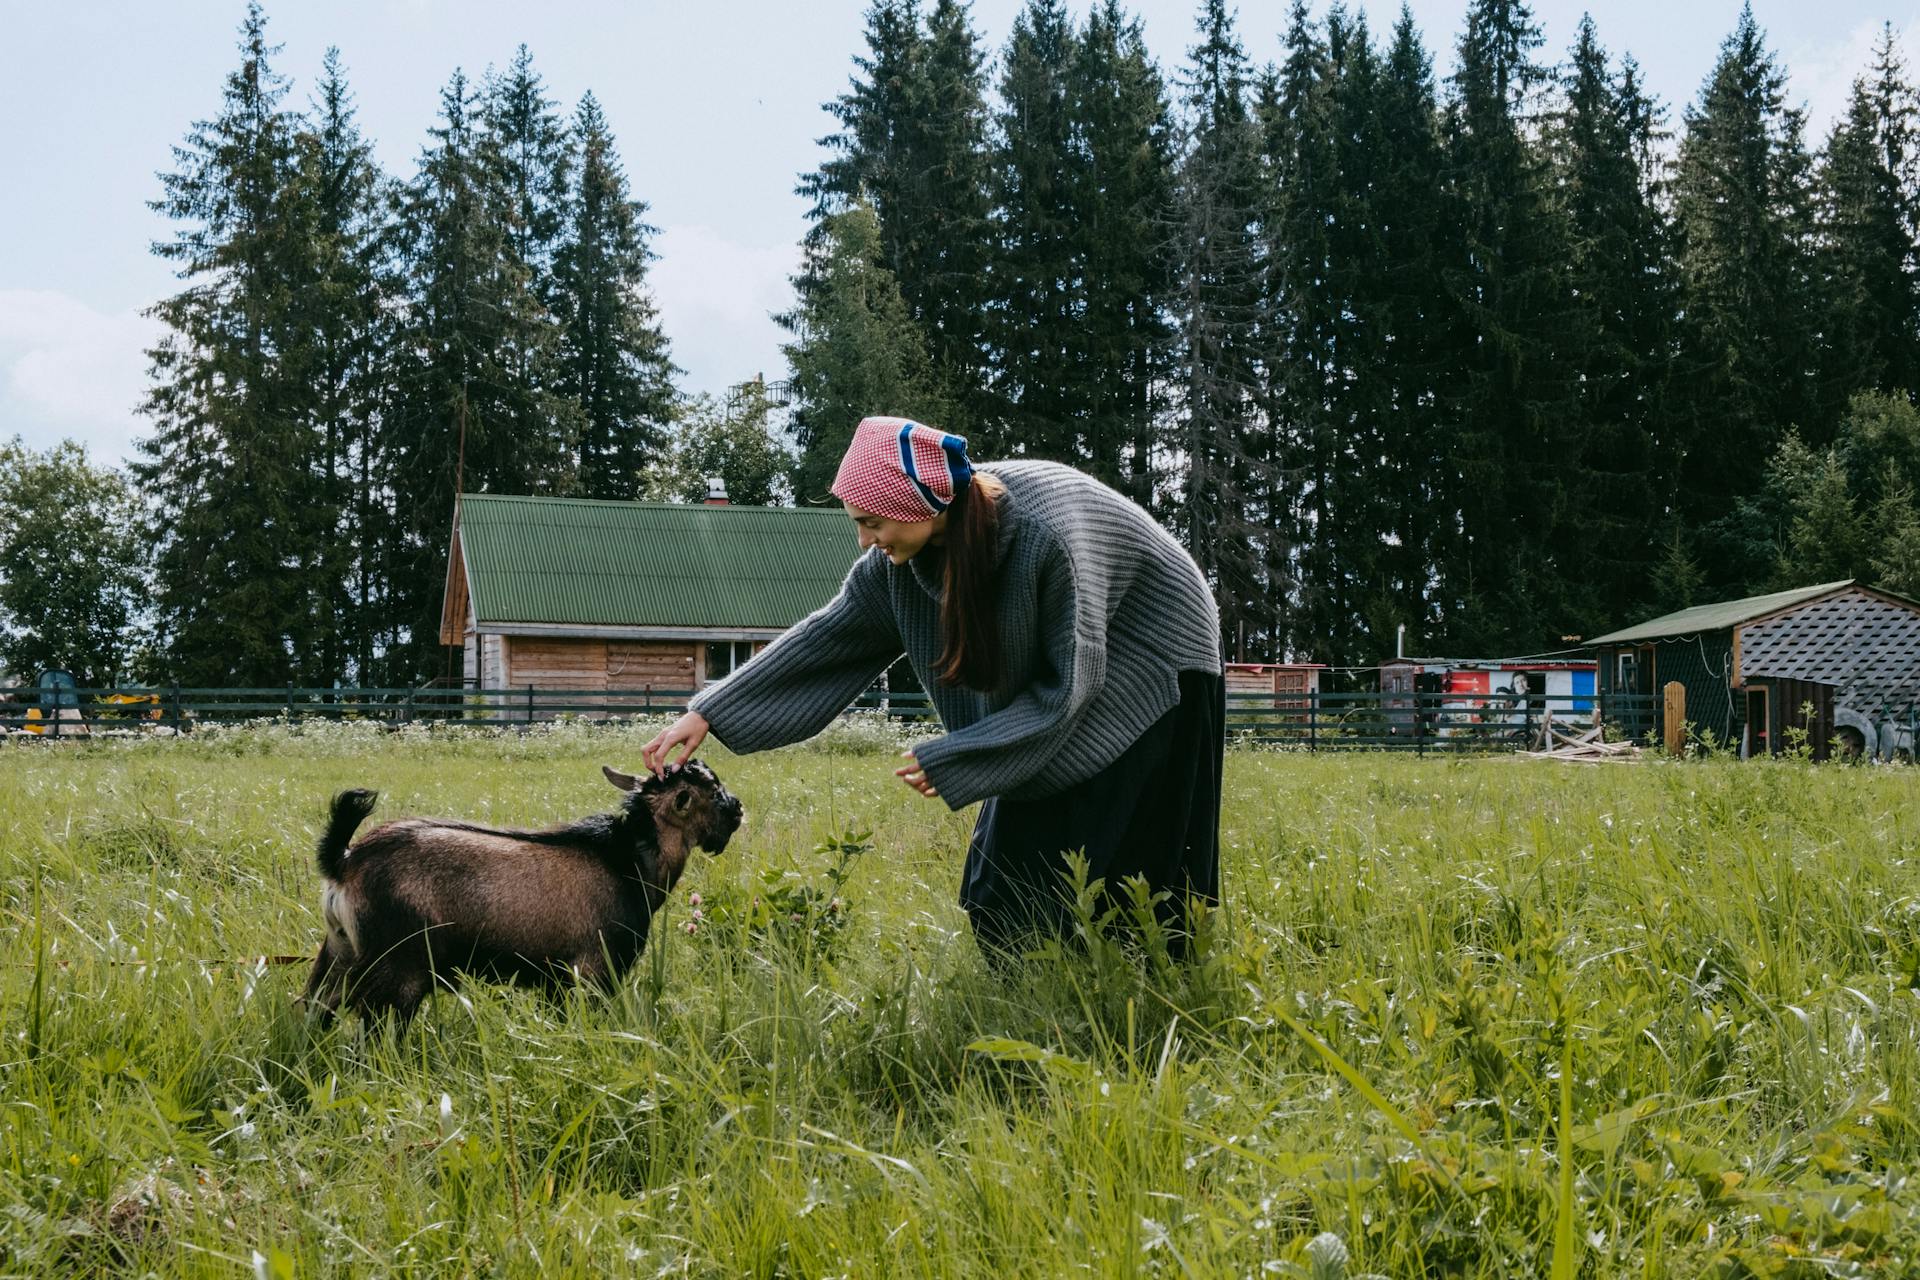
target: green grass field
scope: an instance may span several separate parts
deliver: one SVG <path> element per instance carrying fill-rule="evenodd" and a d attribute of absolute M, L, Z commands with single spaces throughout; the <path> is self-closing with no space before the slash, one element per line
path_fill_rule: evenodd
<path fill-rule="evenodd" d="M 969 820 L 900 786 L 879 733 L 844 729 L 813 747 L 746 759 L 709 756 L 750 814 L 730 851 L 692 865 L 637 971 L 616 997 L 542 998 L 484 986 L 438 997 L 404 1038 L 310 1029 L 293 1003 L 305 969 L 249 964 L 250 956 L 310 952 L 319 938 L 311 840 L 333 790 L 380 787 L 379 818 L 417 812 L 535 826 L 612 806 L 600 763 L 634 764 L 645 733 L 571 726 L 522 738 L 458 740 L 268 729 L 122 747 L 0 749 L 0 1275 L 126 1275 L 1389 1276 L 1908 1276 L 1920 1271 L 1920 771 L 1778 763 L 1652 762 L 1579 770 L 1542 762 L 1229 753 L 1224 833 L 1227 906 L 1211 920 L 1204 961 L 1180 970 L 1109 945 L 1039 958 L 1007 982 L 983 968 L 954 900 Z M 833 844 L 872 832 L 837 886 Z"/>

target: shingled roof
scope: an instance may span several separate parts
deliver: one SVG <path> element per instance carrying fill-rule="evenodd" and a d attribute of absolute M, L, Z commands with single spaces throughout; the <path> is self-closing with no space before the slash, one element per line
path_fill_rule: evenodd
<path fill-rule="evenodd" d="M 1730 628 L 1853 585 L 1852 579 L 1828 583 L 1735 600 L 1697 606 L 1660 616 L 1639 624 L 1585 641 L 1587 647 L 1680 637 Z"/>
<path fill-rule="evenodd" d="M 841 510 L 611 501 L 473 494 L 463 495 L 451 555 L 443 636 L 463 632 L 468 602 L 477 627 L 537 624 L 586 627 L 785 630 L 833 597 L 859 551 L 854 531 Z"/>

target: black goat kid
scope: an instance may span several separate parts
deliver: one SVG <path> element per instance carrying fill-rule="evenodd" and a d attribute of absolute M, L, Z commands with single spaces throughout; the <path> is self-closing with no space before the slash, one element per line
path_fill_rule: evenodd
<path fill-rule="evenodd" d="M 409 819 L 384 824 L 349 848 L 354 831 L 373 809 L 378 793 L 356 789 L 336 795 L 318 851 L 325 936 L 302 999 L 329 1017 L 341 1003 L 369 1018 L 392 1013 L 403 1027 L 437 982 L 448 986 L 465 974 L 557 990 L 583 980 L 611 990 L 646 944 L 651 920 L 677 882 L 695 845 L 719 854 L 742 821 L 743 808 L 706 764 L 690 760 L 657 777 L 602 770 L 626 795 L 620 810 L 543 831 L 498 830 L 451 820 Z"/>

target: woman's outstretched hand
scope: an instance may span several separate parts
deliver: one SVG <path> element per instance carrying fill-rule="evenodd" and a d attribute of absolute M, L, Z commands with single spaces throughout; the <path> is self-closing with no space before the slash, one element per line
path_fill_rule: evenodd
<path fill-rule="evenodd" d="M 683 763 L 695 755 L 710 730 L 709 722 L 700 714 L 689 711 L 645 745 L 642 749 L 643 763 L 657 776 L 663 775 L 667 765 L 671 763 Z M 671 759 L 674 749 L 684 747 L 677 761 Z"/>
<path fill-rule="evenodd" d="M 896 775 L 902 778 L 908 785 L 927 797 L 934 798 L 938 796 L 938 792 L 918 762 L 912 750 L 901 753 L 908 763 L 895 771 Z"/>

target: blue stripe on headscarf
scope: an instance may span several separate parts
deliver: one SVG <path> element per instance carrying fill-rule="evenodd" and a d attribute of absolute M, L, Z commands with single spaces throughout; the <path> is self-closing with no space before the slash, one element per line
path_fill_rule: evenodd
<path fill-rule="evenodd" d="M 956 497 L 969 484 L 973 474 L 973 467 L 966 453 L 967 443 L 965 438 L 945 433 L 942 439 L 942 447 L 946 455 Z"/>
<path fill-rule="evenodd" d="M 948 509 L 951 501 L 943 501 L 920 479 L 911 444 L 911 434 L 919 424 L 906 420 L 898 435 L 902 469 L 904 473 L 936 515 Z M 954 435 L 942 434 L 941 447 L 946 457 L 954 492 L 957 496 L 973 476 L 973 468 L 966 454 L 966 439 Z"/>

